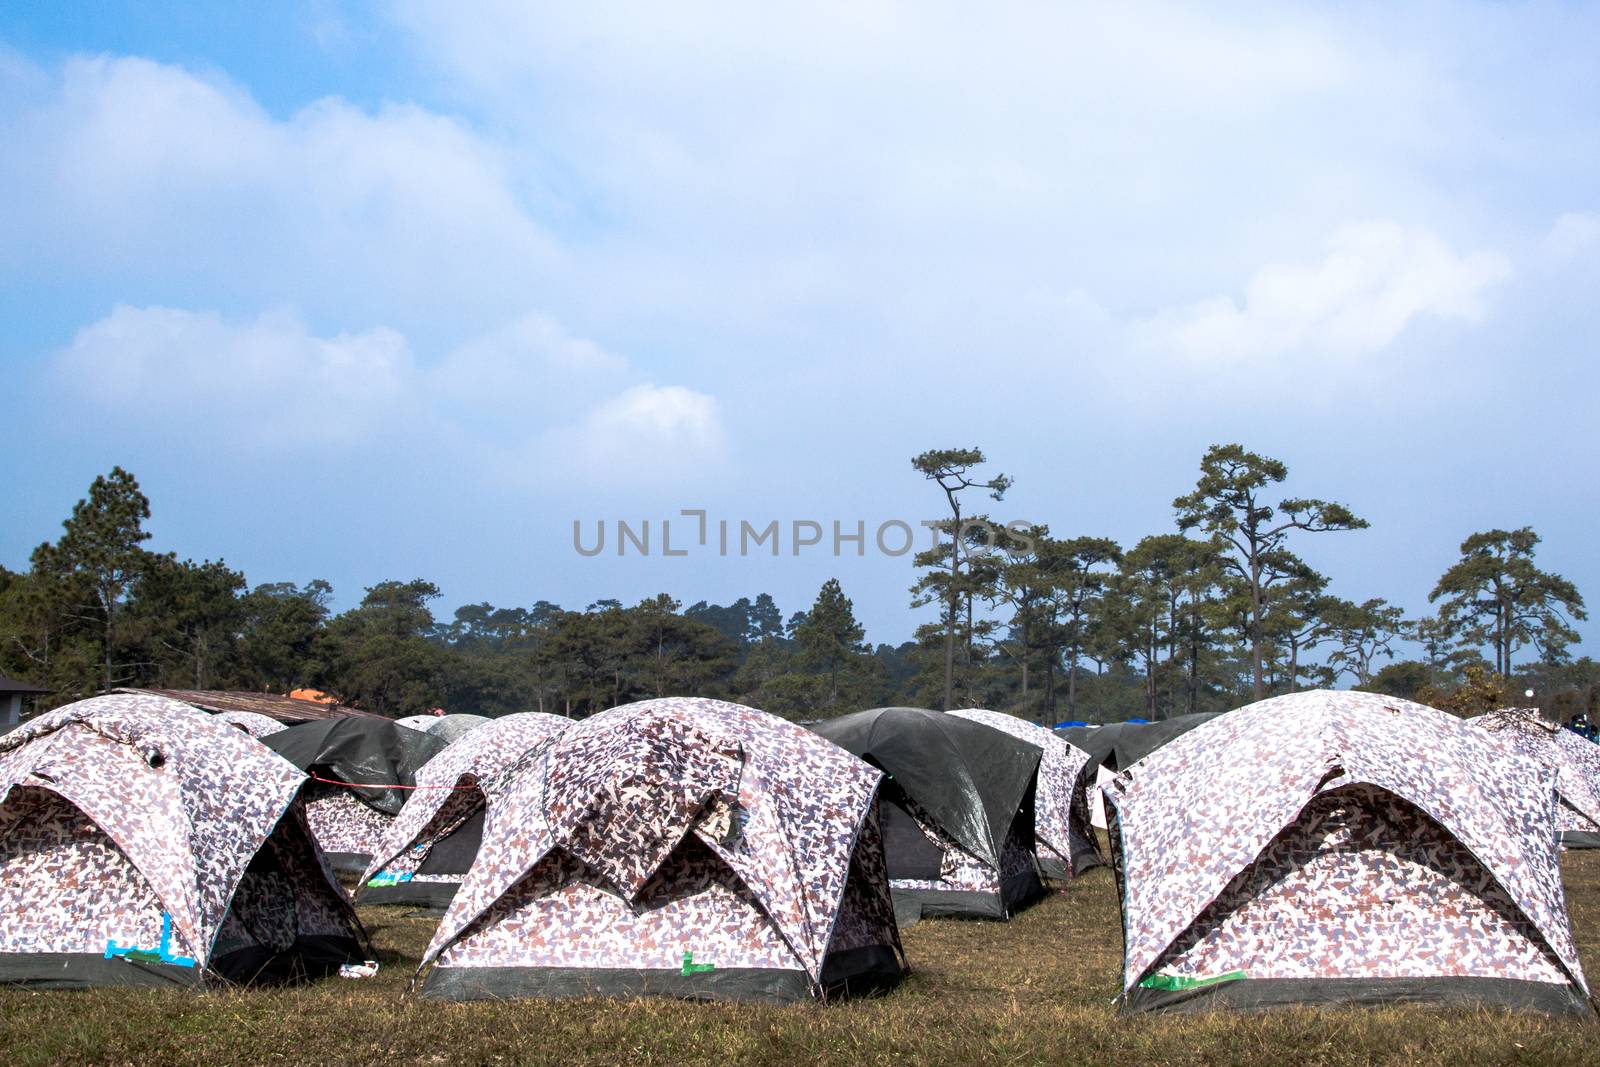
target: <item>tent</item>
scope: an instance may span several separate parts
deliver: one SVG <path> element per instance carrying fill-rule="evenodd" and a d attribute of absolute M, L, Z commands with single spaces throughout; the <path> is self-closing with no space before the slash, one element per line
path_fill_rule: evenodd
<path fill-rule="evenodd" d="M 441 740 L 383 719 L 343 717 L 303 723 L 261 739 L 263 743 L 313 778 L 305 792 L 307 813 L 313 836 L 337 872 L 358 874 L 366 870 L 373 848 L 401 809 L 415 782 L 416 770 L 446 747 Z"/>
<path fill-rule="evenodd" d="M 146 695 L 106 695 L 58 708 L 0 738 L 0 981 L 50 987 L 109 985 L 201 985 L 219 981 L 279 980 L 320 974 L 373 955 L 348 900 L 320 861 L 307 829 L 299 798 L 305 776 L 236 728 L 178 701 Z"/>
<path fill-rule="evenodd" d="M 1106 816 L 1102 791 L 1115 775 L 1174 739 L 1217 717 L 1217 712 L 1203 712 L 1175 716 L 1154 722 L 1137 718 L 1117 723 L 1085 727 L 1071 727 L 1057 731 L 1058 735 L 1089 754 L 1089 768 L 1083 773 L 1085 791 L 1092 827 L 1106 829 Z"/>
<path fill-rule="evenodd" d="M 423 957 L 422 996 L 455 999 L 519 996 L 658 995 L 688 998 L 798 1001 L 883 987 L 900 979 L 904 965 L 888 889 L 875 803 L 879 772 L 793 724 L 748 708 L 712 700 L 671 698 L 619 707 L 583 720 L 526 754 L 490 795 L 482 847 Z"/>
<path fill-rule="evenodd" d="M 1036 858 L 1043 876 L 1060 879 L 1073 877 L 1103 862 L 1096 844 L 1085 793 L 1078 785 L 1079 777 L 1089 760 L 1089 754 L 1044 727 L 1007 713 L 979 709 L 957 709 L 949 714 L 987 725 L 1042 749 L 1036 794 L 1035 817 Z"/>
<path fill-rule="evenodd" d="M 1587 991 L 1567 914 L 1553 830 L 1556 802 L 1554 772 L 1483 740 L 1478 730 L 1436 709 L 1379 694 L 1311 690 L 1258 702 L 1199 727 L 1120 773 L 1106 792 L 1125 936 L 1123 1009 L 1185 1011 L 1295 1004 L 1437 1002 L 1533 1008 L 1554 1013 L 1588 1013 Z"/>
<path fill-rule="evenodd" d="M 1600 746 L 1544 718 L 1537 708 L 1511 708 L 1493 711 L 1470 720 L 1474 725 L 1504 739 L 1517 751 L 1557 770 L 1558 805 L 1556 827 L 1559 842 L 1570 848 L 1600 848 Z"/>
<path fill-rule="evenodd" d="M 948 915 L 1003 919 L 1043 890 L 1034 856 L 1034 797 L 1042 749 L 981 723 L 925 709 L 895 707 L 869 710 L 814 724 L 811 729 L 887 773 L 881 804 L 885 849 L 897 917 L 903 925 L 927 916 Z"/>
<path fill-rule="evenodd" d="M 1133 720 L 1096 726 L 1069 727 L 1058 731 L 1058 735 L 1086 752 L 1094 762 L 1116 771 L 1124 769 L 1178 737 L 1218 716 L 1217 712 L 1201 712 L 1175 716 L 1157 721 Z"/>
<path fill-rule="evenodd" d="M 484 825 L 486 796 L 498 776 L 534 746 L 571 725 L 571 719 L 540 713 L 524 713 L 500 717 L 459 738 L 415 773 L 416 787 L 402 809 L 373 848 L 373 858 L 362 878 L 362 904 L 411 904 L 444 910 L 479 850 Z"/>
<path fill-rule="evenodd" d="M 213 718 L 242 730 L 250 736 L 259 739 L 281 731 L 288 728 L 286 724 L 261 713 L 246 711 L 225 711 L 214 714 Z"/>
<path fill-rule="evenodd" d="M 435 722 L 440 720 L 443 716 L 424 714 L 404 716 L 396 720 L 397 725 L 420 732 L 427 733 Z"/>
<path fill-rule="evenodd" d="M 453 713 L 433 718 L 433 722 L 425 728 L 427 733 L 440 739 L 447 745 L 451 744 L 468 733 L 492 721 L 488 716 L 464 713 Z"/>

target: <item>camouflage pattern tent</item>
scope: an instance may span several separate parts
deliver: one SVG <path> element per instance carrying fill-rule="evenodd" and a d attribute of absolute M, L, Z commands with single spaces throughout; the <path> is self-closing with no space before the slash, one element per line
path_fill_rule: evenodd
<path fill-rule="evenodd" d="M 272 735 L 288 728 L 287 724 L 260 713 L 245 711 L 225 711 L 214 714 L 214 718 L 242 730 L 252 737 L 259 739 Z"/>
<path fill-rule="evenodd" d="M 1465 1002 L 1587 1013 L 1587 990 L 1569 924 L 1553 831 L 1556 800 L 1553 772 L 1483 740 L 1476 728 L 1435 709 L 1374 693 L 1309 691 L 1258 702 L 1201 726 L 1119 773 L 1106 792 L 1125 931 L 1123 1005 L 1126 1010 L 1198 1010 L 1303 1003 Z"/>
<path fill-rule="evenodd" d="M 0 980 L 50 986 L 201 984 L 215 980 L 279 979 L 320 973 L 371 955 L 365 932 L 312 844 L 298 797 L 306 777 L 235 727 L 178 701 L 147 695 L 108 695 L 57 708 L 0 739 Z"/>
<path fill-rule="evenodd" d="M 1043 890 L 1033 853 L 1035 790 L 1042 749 L 983 724 L 927 709 L 881 707 L 814 724 L 811 729 L 887 773 L 881 806 L 887 860 L 898 920 L 903 926 L 924 916 L 949 915 L 1002 919 Z"/>
<path fill-rule="evenodd" d="M 542 713 L 522 713 L 495 719 L 459 738 L 415 773 L 416 789 L 373 849 L 373 858 L 362 878 L 361 903 L 416 905 L 444 910 L 480 848 L 487 798 L 499 775 L 538 743 L 572 725 L 570 719 Z"/>
<path fill-rule="evenodd" d="M 742 706 L 700 699 L 663 699 L 620 707 L 576 723 L 525 755 L 490 796 L 482 846 L 424 956 L 423 996 L 457 999 L 515 996 L 635 995 L 792 1001 L 872 988 L 897 981 L 903 971 L 874 802 L 881 775 L 871 767 L 794 725 Z"/>
<path fill-rule="evenodd" d="M 263 743 L 315 779 L 305 790 L 307 815 L 313 836 L 336 871 L 354 874 L 363 873 L 372 859 L 372 851 L 411 793 L 417 771 L 447 746 L 437 738 L 398 726 L 394 721 L 367 717 L 341 717 L 303 723 L 261 739 Z"/>
<path fill-rule="evenodd" d="M 1179 736 L 1217 717 L 1218 712 L 1200 712 L 1180 715 L 1151 722 L 1133 721 L 1057 728 L 1053 733 L 1089 754 L 1089 770 L 1084 773 L 1084 790 L 1089 808 L 1091 825 L 1100 830 L 1107 826 L 1102 789 L 1118 773 Z"/>
<path fill-rule="evenodd" d="M 1509 708 L 1486 713 L 1471 720 L 1475 726 L 1503 739 L 1517 751 L 1558 770 L 1557 789 L 1560 801 L 1557 810 L 1556 829 L 1560 843 L 1570 848 L 1600 848 L 1600 746 L 1544 718 L 1537 708 Z"/>
<path fill-rule="evenodd" d="M 1042 874 L 1055 879 L 1072 878 L 1103 862 L 1093 832 L 1085 791 L 1078 782 L 1089 761 L 1089 754 L 1045 727 L 1005 713 L 982 709 L 958 709 L 949 713 L 998 729 L 1042 749 L 1035 803 L 1035 854 Z"/>

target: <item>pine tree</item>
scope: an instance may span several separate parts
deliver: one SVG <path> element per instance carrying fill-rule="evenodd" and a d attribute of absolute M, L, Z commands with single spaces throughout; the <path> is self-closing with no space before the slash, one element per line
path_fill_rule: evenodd
<path fill-rule="evenodd" d="M 134 475 L 115 465 L 109 474 L 96 477 L 87 496 L 74 506 L 71 517 L 63 522 L 64 534 L 55 544 L 43 543 L 36 548 L 32 557 L 33 568 L 72 591 L 66 610 L 74 619 L 96 623 L 101 647 L 101 687 L 109 691 L 117 682 L 114 660 L 118 642 L 121 611 L 129 589 L 149 563 L 150 554 L 139 546 L 150 537 L 141 524 L 151 516 L 149 504 Z"/>
<path fill-rule="evenodd" d="M 830 715 L 838 712 L 841 695 L 841 680 L 849 680 L 856 670 L 858 662 L 868 654 L 864 641 L 864 630 L 853 614 L 853 604 L 843 593 L 838 579 L 830 578 L 823 584 L 812 607 L 794 633 L 803 664 L 821 672 L 827 679 L 825 709 Z"/>

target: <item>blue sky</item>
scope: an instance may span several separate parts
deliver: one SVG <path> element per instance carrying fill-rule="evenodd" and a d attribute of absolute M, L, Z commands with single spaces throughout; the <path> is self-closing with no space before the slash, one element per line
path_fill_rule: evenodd
<path fill-rule="evenodd" d="M 1600 264 L 1600 8 L 1578 4 L 1067 6 L 863 3 L 791 6 L 450 4 L 385 4 L 189 4 L 13 5 L 0 12 L 0 360 L 9 400 L 0 563 L 19 568 L 100 471 L 127 465 L 153 498 L 156 547 L 240 566 L 252 581 L 331 579 L 346 606 L 375 580 L 429 576 L 456 603 L 633 600 L 665 590 L 687 601 L 771 592 L 792 612 L 837 575 L 876 640 L 909 635 L 908 561 L 878 556 L 580 558 L 571 548 L 572 520 L 659 519 L 702 507 L 715 519 L 876 523 L 936 516 L 941 502 L 906 462 L 925 447 L 979 444 L 1017 484 L 995 514 L 1123 541 L 1165 530 L 1207 444 L 1232 439 L 1289 463 L 1291 492 L 1347 501 L 1373 528 L 1301 544 L 1345 597 L 1383 596 L 1415 612 L 1467 533 L 1495 526 L 1537 528 L 1543 563 L 1600 597 L 1593 533 Z"/>

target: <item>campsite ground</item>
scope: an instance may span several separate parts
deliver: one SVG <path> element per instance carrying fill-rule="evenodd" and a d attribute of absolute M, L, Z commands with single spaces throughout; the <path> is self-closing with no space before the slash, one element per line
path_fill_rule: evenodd
<path fill-rule="evenodd" d="M 1113 1008 L 1121 945 L 1112 879 L 1103 869 L 1077 880 L 1009 924 L 925 921 L 905 932 L 905 944 L 914 974 L 887 997 L 823 1006 L 774 1007 L 644 1001 L 590 1001 L 439 1004 L 402 996 L 433 925 L 400 909 L 366 909 L 363 914 L 384 957 L 381 975 L 366 981 L 331 980 L 313 988 L 206 993 L 112 990 L 37 993 L 0 989 L 0 1045 L 9 1063 L 95 1062 L 138 1063 L 376 1063 L 727 1064 L 1029 1063 L 1278 1064 L 1594 1063 L 1600 1055 L 1600 1025 L 1494 1012 L 1438 1012 L 1417 1008 L 1370 1010 L 1298 1010 L 1259 1016 L 1120 1017 Z M 1585 961 L 1600 962 L 1600 853 L 1568 853 L 1565 863 L 1569 902 Z"/>

